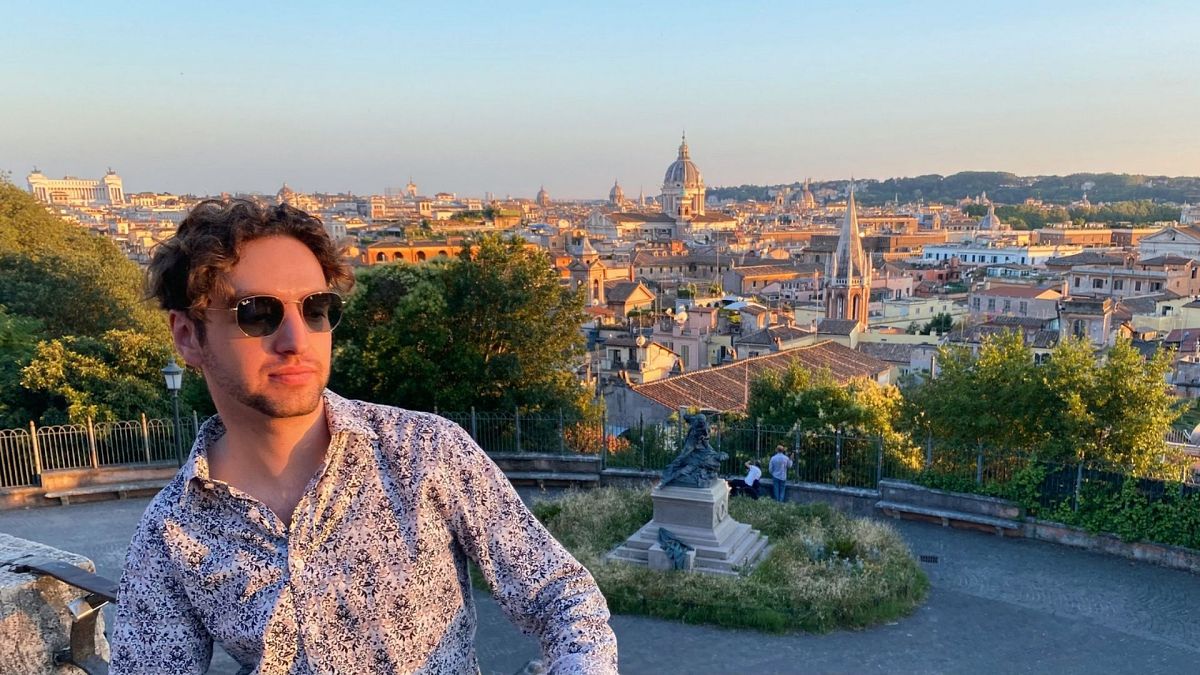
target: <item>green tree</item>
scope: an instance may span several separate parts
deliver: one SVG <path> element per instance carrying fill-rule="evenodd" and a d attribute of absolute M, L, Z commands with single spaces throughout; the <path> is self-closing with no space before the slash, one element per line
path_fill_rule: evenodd
<path fill-rule="evenodd" d="M 142 300 L 143 280 L 138 266 L 126 258 L 112 241 L 53 215 L 27 193 L 0 180 L 0 327 L 0 426 L 24 426 L 31 420 L 48 423 L 68 421 L 81 422 L 89 416 L 101 419 L 133 419 L 143 411 L 153 415 L 163 414 L 169 404 L 159 372 L 172 350 L 163 315 Z M 184 404 L 210 403 L 200 379 L 185 378 Z"/>
<path fill-rule="evenodd" d="M 899 390 L 893 386 L 884 387 L 869 379 L 859 378 L 843 384 L 838 382 L 828 370 L 812 371 L 793 361 L 784 372 L 769 371 L 752 382 L 747 409 L 750 419 L 761 420 L 763 424 L 785 427 L 798 426 L 802 431 L 823 432 L 839 429 L 856 434 L 891 434 L 901 402 Z"/>
<path fill-rule="evenodd" d="M 32 359 L 22 370 L 21 384 L 26 391 L 41 399 L 44 407 L 38 416 L 41 423 L 78 422 L 88 418 L 103 421 L 136 419 L 143 412 L 152 417 L 170 415 L 171 407 L 164 393 L 160 370 L 171 355 L 171 348 L 167 343 L 141 333 L 113 330 L 97 338 L 82 336 L 68 336 L 40 342 Z"/>
<path fill-rule="evenodd" d="M 143 281 L 138 266 L 127 259 L 110 239 L 92 234 L 85 229 L 54 216 L 28 194 L 10 184 L 0 183 L 0 301 L 11 313 L 37 318 L 49 336 L 80 335 L 98 336 L 109 330 L 135 330 L 166 341 L 167 331 L 160 314 L 142 301 Z"/>
<path fill-rule="evenodd" d="M 1043 417 L 1046 413 L 1047 392 L 1030 350 L 1019 333 L 1007 332 L 984 339 L 976 356 L 967 346 L 947 346 L 940 348 L 938 357 L 939 375 L 913 388 L 905 400 L 905 416 L 908 426 L 915 431 L 926 432 L 957 447 L 996 447 L 1028 450 L 1037 447 L 1045 438 Z"/>
<path fill-rule="evenodd" d="M 473 254 L 469 245 L 454 259 L 420 265 L 397 263 L 375 267 L 360 276 L 357 289 L 351 297 L 335 343 L 334 385 L 347 395 L 418 409 L 465 410 L 472 406 L 479 410 L 566 411 L 580 416 L 587 406 L 587 394 L 572 372 L 584 349 L 579 328 L 584 319 L 582 296 L 563 288 L 544 251 L 526 246 L 520 239 L 484 236 Z"/>
<path fill-rule="evenodd" d="M 1045 369 L 1045 380 L 1052 395 L 1052 405 L 1056 414 L 1048 418 L 1050 430 L 1047 448 L 1053 458 L 1099 462 L 1145 475 L 1155 473 L 1173 458 L 1164 456 L 1164 435 L 1183 412 L 1184 404 L 1173 397 L 1164 381 L 1171 365 L 1171 355 L 1162 349 L 1146 360 L 1126 339 L 1121 339 L 1106 353 L 1102 362 L 1095 358 L 1091 345 L 1084 339 L 1070 339 L 1058 345 Z"/>
<path fill-rule="evenodd" d="M 925 335 L 929 335 L 934 332 L 940 335 L 949 332 L 954 325 L 953 316 L 948 313 L 940 313 L 935 316 L 920 330 L 920 334 Z"/>
<path fill-rule="evenodd" d="M 32 318 L 9 314 L 6 308 L 0 305 L 0 428 L 11 428 L 25 425 L 38 415 L 34 412 L 40 407 L 19 384 L 23 370 L 36 355 L 38 342 L 44 338 L 40 321 Z"/>

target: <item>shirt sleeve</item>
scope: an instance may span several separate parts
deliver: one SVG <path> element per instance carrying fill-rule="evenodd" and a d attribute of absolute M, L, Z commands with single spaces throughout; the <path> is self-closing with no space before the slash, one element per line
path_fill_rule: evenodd
<path fill-rule="evenodd" d="M 460 545 L 481 570 L 506 616 L 520 629 L 539 637 L 545 666 L 551 674 L 575 673 L 600 674 L 617 673 L 617 642 L 609 623 L 608 606 L 591 574 L 555 540 L 526 507 L 503 473 L 459 426 L 448 422 L 444 449 L 454 455 L 450 461 L 439 463 L 444 472 L 451 526 Z"/>
<path fill-rule="evenodd" d="M 118 593 L 116 618 L 111 639 L 111 675 L 136 674 L 186 674 L 207 672 L 212 657 L 212 639 L 195 613 L 169 557 L 162 532 L 163 524 L 149 513 L 142 520 L 130 545 Z"/>

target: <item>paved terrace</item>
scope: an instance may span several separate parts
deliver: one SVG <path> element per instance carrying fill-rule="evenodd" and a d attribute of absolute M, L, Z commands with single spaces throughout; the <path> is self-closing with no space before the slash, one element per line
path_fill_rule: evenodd
<path fill-rule="evenodd" d="M 872 673 L 1171 673 L 1200 672 L 1200 578 L 1192 574 L 1039 542 L 945 529 L 929 524 L 902 522 L 897 525 L 916 554 L 937 556 L 940 562 L 924 565 L 934 585 L 927 603 L 908 619 L 865 631 L 779 636 L 687 625 L 621 615 L 612 621 L 620 643 L 622 673 Z M 92 557 L 102 575 L 118 578 L 127 543 L 148 500 L 138 499 L 16 511 L 0 512 L 0 531 Z M 478 652 L 484 673 L 512 674 L 537 653 L 536 644 L 510 626 L 489 596 L 477 594 L 479 617 Z M 215 655 L 211 673 L 236 673 L 236 664 L 222 653 Z"/>

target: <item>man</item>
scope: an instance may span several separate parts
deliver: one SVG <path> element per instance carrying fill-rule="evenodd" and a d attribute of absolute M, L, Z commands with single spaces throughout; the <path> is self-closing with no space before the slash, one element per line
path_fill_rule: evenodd
<path fill-rule="evenodd" d="M 762 472 L 756 460 L 749 460 L 744 464 L 747 469 L 747 473 L 744 479 L 731 479 L 729 482 L 731 492 L 731 496 L 745 495 L 757 500 L 759 496 L 758 484 L 762 474 Z"/>
<path fill-rule="evenodd" d="M 132 540 L 122 579 L 112 643 L 112 673 L 192 673 L 207 670 L 215 640 L 250 673 L 355 672 L 477 673 L 474 645 L 475 615 L 466 561 L 475 561 L 507 616 L 522 629 L 539 637 L 546 667 L 553 673 L 615 673 L 618 653 L 605 602 L 589 573 L 556 542 L 527 510 L 501 472 L 456 424 L 432 415 L 344 399 L 326 389 L 331 363 L 331 334 L 353 279 L 318 220 L 287 205 L 265 210 L 248 201 L 199 203 L 175 234 L 156 249 L 149 268 L 150 293 L 166 311 L 175 346 L 186 362 L 203 374 L 219 414 L 202 425 L 187 464 L 149 506 Z"/>
<path fill-rule="evenodd" d="M 753 499 L 757 500 L 759 495 L 759 483 L 762 473 L 756 460 L 748 460 L 745 464 L 748 471 L 744 481 L 747 492 Z"/>
<path fill-rule="evenodd" d="M 775 453 L 769 461 L 768 469 L 773 479 L 772 484 L 772 493 L 775 500 L 781 502 L 786 501 L 787 479 L 788 471 L 794 463 L 783 445 L 777 445 Z"/>

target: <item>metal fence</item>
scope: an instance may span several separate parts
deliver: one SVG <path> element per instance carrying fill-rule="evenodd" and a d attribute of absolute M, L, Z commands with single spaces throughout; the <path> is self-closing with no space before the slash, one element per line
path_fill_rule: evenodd
<path fill-rule="evenodd" d="M 1006 484 L 1035 461 L 1027 455 L 988 446 L 956 447 L 929 437 L 918 443 L 901 434 L 893 438 L 837 432 L 809 433 L 798 427 L 775 427 L 742 420 L 734 423 L 715 418 L 710 425 L 710 444 L 726 456 L 721 471 L 730 478 L 746 474 L 746 462 L 753 460 L 766 472 L 768 459 L 779 446 L 792 453 L 794 464 L 788 478 L 798 481 L 874 489 L 882 478 L 931 481 L 950 488 L 973 489 Z M 611 426 L 601 418 L 582 418 L 565 413 L 478 412 L 438 413 L 460 425 L 487 453 L 536 453 L 560 455 L 600 455 L 602 467 L 659 471 L 680 453 L 687 431 L 685 422 L 640 423 L 629 427 Z M 37 486 L 41 472 L 77 468 L 166 463 L 175 461 L 174 426 L 171 419 L 145 419 L 141 420 L 38 427 L 31 423 L 29 429 L 0 430 L 0 488 Z M 1040 492 L 1049 499 L 1077 498 L 1084 486 L 1124 481 L 1129 474 L 1118 467 L 1089 464 L 1042 464 L 1046 474 Z M 1185 459 L 1153 476 L 1136 476 L 1147 494 L 1163 491 L 1164 479 L 1194 484 L 1191 459 Z M 182 445 L 186 455 L 201 421 L 195 415 L 182 421 Z"/>
<path fill-rule="evenodd" d="M 39 486 L 42 473 L 49 471 L 176 462 L 175 427 L 173 419 L 148 419 L 143 415 L 139 421 L 89 422 L 82 424 L 38 426 L 31 422 L 28 429 L 0 429 L 0 489 Z M 180 444 L 182 454 L 186 456 L 193 442 L 201 420 L 194 415 L 180 420 L 181 433 Z"/>

